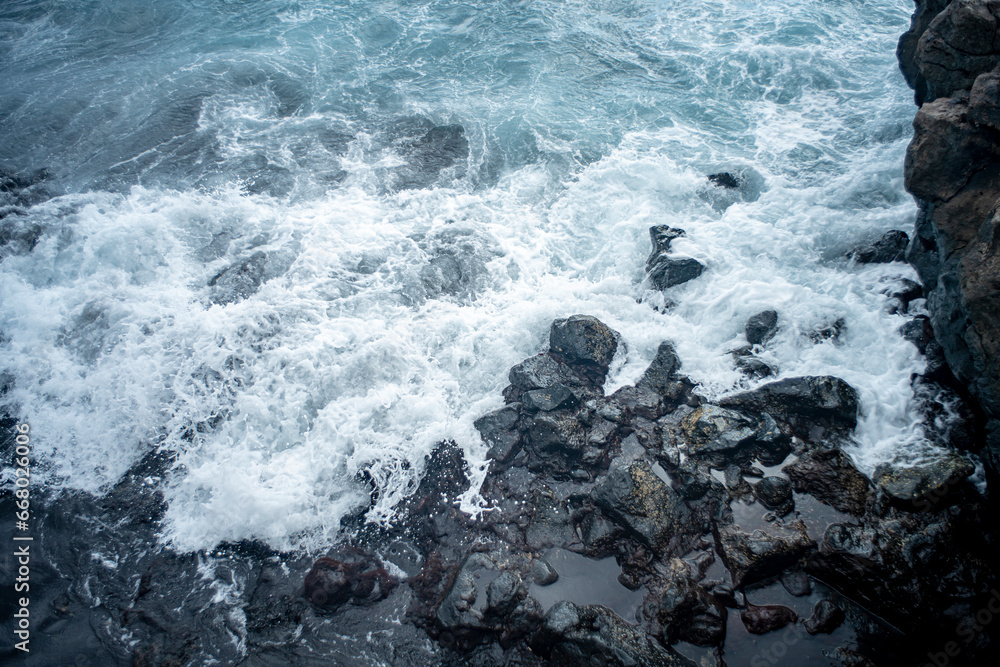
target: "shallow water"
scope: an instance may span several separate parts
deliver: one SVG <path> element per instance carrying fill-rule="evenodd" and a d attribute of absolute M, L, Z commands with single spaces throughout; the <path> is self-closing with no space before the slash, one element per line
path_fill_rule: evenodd
<path fill-rule="evenodd" d="M 0 166 L 12 171 L 48 170 L 49 200 L 5 217 L 0 224 L 41 233 L 31 252 L 5 250 L 0 266 L 0 325 L 4 366 L 15 385 L 1 400 L 33 426 L 38 472 L 48 486 L 103 492 L 150 449 L 163 448 L 178 458 L 162 481 L 169 505 L 162 538 L 181 550 L 209 549 L 221 542 L 256 538 L 276 548 L 320 548 L 338 531 L 340 517 L 368 499 L 355 473 L 365 469 L 381 489 L 372 520 L 391 521 L 393 504 L 415 487 L 425 454 L 441 439 L 453 438 L 479 466 L 486 452 L 471 422 L 500 403 L 508 367 L 545 348 L 550 321 L 578 312 L 596 315 L 621 333 L 626 345 L 607 389 L 638 379 L 662 340 L 674 341 L 686 372 L 709 398 L 745 384 L 731 358 L 748 317 L 768 307 L 780 312 L 780 330 L 765 354 L 784 376 L 831 373 L 858 387 L 863 413 L 851 453 L 866 472 L 882 461 L 933 456 L 936 447 L 924 437 L 909 381 L 924 361 L 896 331 L 905 318 L 888 312 L 885 285 L 915 273 L 904 264 L 852 266 L 843 257 L 854 244 L 912 224 L 914 205 L 902 186 L 902 161 L 914 108 L 893 56 L 912 6 L 903 0 L 809 2 L 649 1 L 460 3 L 226 1 L 61 3 L 50 1 L 6 1 L 0 8 Z M 668 291 L 671 308 L 642 281 L 649 226 L 665 223 L 688 231 L 673 248 L 708 265 L 704 276 Z M 220 272 L 261 252 L 267 257 L 245 299 L 226 295 Z M 707 173 L 742 172 L 751 186 L 742 195 L 710 186 Z M 842 318 L 847 326 L 839 340 L 814 344 L 807 333 Z M 433 127 L 454 126 L 439 145 L 422 141 Z"/>

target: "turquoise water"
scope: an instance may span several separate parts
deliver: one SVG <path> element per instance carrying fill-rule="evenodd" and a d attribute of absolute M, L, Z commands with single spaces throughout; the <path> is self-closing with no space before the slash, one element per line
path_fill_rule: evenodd
<path fill-rule="evenodd" d="M 5 2 L 0 8 L 0 167 L 21 173 L 46 168 L 53 199 L 4 218 L 1 224 L 41 231 L 36 247 L 0 260 L 0 327 L 6 370 L 16 381 L 5 400 L 31 422 L 48 485 L 102 492 L 152 447 L 177 452 L 177 466 L 161 483 L 170 504 L 162 537 L 181 549 L 211 548 L 220 541 L 257 538 L 281 548 L 322 546 L 337 532 L 339 518 L 367 498 L 353 475 L 366 468 L 383 490 L 370 519 L 392 521 L 392 505 L 416 485 L 423 456 L 440 438 L 455 438 L 481 473 L 485 452 L 471 421 L 498 404 L 509 366 L 545 348 L 550 320 L 579 312 L 596 315 L 621 332 L 626 345 L 606 389 L 636 380 L 663 339 L 674 340 L 687 372 L 709 398 L 747 384 L 730 358 L 750 314 L 777 308 L 782 326 L 766 355 L 782 375 L 835 374 L 857 386 L 864 415 L 851 454 L 868 472 L 881 461 L 932 456 L 908 383 L 924 362 L 896 330 L 904 318 L 889 312 L 885 286 L 915 273 L 903 264 L 852 267 L 842 257 L 850 247 L 890 229 L 911 229 L 915 205 L 902 188 L 902 161 L 914 108 L 894 58 L 895 40 L 908 25 L 909 1 L 680 2 L 671 2 L 44 2 Z M 650 225 L 668 224 L 688 230 L 675 249 L 708 265 L 704 276 L 660 296 L 642 282 Z M 212 278 L 256 253 L 265 253 L 259 288 L 240 301 L 221 300 Z M 739 196 L 708 185 L 707 173 L 741 172 L 750 186 Z M 453 151 L 438 161 L 418 146 L 434 127 L 444 127 Z M 814 344 L 807 333 L 842 317 L 848 325 L 840 340 Z"/>

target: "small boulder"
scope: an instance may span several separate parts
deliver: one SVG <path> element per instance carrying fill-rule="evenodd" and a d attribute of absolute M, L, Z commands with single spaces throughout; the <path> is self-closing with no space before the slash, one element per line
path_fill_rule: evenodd
<path fill-rule="evenodd" d="M 730 451 L 752 442 L 757 430 L 757 424 L 744 414 L 714 405 L 704 404 L 698 408 L 682 422 L 681 427 L 688 440 L 692 454 L 712 453 Z"/>
<path fill-rule="evenodd" d="M 924 315 L 919 315 L 901 325 L 898 331 L 902 337 L 913 344 L 919 350 L 921 354 L 926 354 L 928 347 L 934 339 L 934 335 L 932 326 L 928 317 Z"/>
<path fill-rule="evenodd" d="M 787 570 L 781 574 L 780 581 L 784 589 L 791 595 L 797 597 L 802 597 L 810 594 L 812 590 L 811 582 L 807 574 L 801 570 L 794 569 L 792 570 Z"/>
<path fill-rule="evenodd" d="M 799 519 L 787 525 L 768 524 L 765 528 L 746 533 L 733 524 L 714 527 L 718 551 L 733 577 L 736 586 L 749 584 L 779 573 L 783 569 L 793 564 L 816 547 L 815 543 L 808 535 L 805 524 Z"/>
<path fill-rule="evenodd" d="M 808 494 L 839 511 L 860 517 L 864 512 L 871 486 L 866 476 L 858 471 L 848 456 L 839 449 L 834 448 L 810 451 L 781 470 L 790 478 L 794 491 Z"/>
<path fill-rule="evenodd" d="M 927 509 L 950 493 L 963 487 L 965 481 L 976 469 L 966 458 L 956 455 L 949 455 L 935 462 L 921 466 L 907 467 L 895 467 L 890 464 L 882 464 L 877 467 L 873 475 L 873 482 L 893 500 L 906 505 L 912 504 L 914 509 Z"/>
<path fill-rule="evenodd" d="M 536 558 L 532 564 L 532 579 L 535 584 L 539 586 L 547 586 L 555 583 L 559 578 L 559 574 L 551 564 L 543 558 Z"/>
<path fill-rule="evenodd" d="M 776 311 L 772 310 L 765 310 L 749 318 L 745 327 L 745 333 L 747 341 L 752 345 L 764 345 L 774 334 L 777 330 L 778 315 Z"/>
<path fill-rule="evenodd" d="M 845 615 L 842 609 L 833 602 L 825 599 L 819 601 L 815 606 L 811 617 L 805 621 L 804 626 L 807 632 L 812 635 L 823 633 L 828 634 L 834 631 L 842 624 L 845 619 Z"/>
<path fill-rule="evenodd" d="M 791 510 L 793 499 L 791 483 L 787 479 L 775 476 L 771 476 L 763 479 L 753 485 L 753 491 L 756 498 L 770 509 L 777 510 L 782 508 L 784 514 Z"/>
<path fill-rule="evenodd" d="M 667 398 L 676 399 L 678 395 L 678 386 L 681 382 L 678 373 L 681 363 L 674 347 L 670 342 L 665 341 L 660 344 L 653 360 L 638 382 L 636 386 L 650 389 Z"/>
<path fill-rule="evenodd" d="M 657 289 L 662 291 L 698 278 L 705 270 L 706 266 L 694 258 L 684 257 L 659 257 L 648 274 L 651 284 Z"/>
<path fill-rule="evenodd" d="M 790 608 L 779 605 L 763 605 L 759 606 L 750 604 L 747 609 L 741 612 L 740 617 L 747 631 L 752 634 L 765 634 L 782 628 L 798 620 L 798 615 Z"/>
<path fill-rule="evenodd" d="M 608 516 L 626 528 L 646 545 L 662 553 L 671 541 L 685 532 L 690 515 L 690 511 L 673 490 L 643 460 L 626 467 L 620 467 L 611 471 L 603 482 L 592 491 L 593 500 Z"/>
<path fill-rule="evenodd" d="M 553 321 L 550 331 L 550 353 L 557 358 L 584 371 L 587 376 L 598 380 L 598 384 L 602 383 L 618 347 L 620 335 L 595 317 L 583 315 L 574 315 L 568 318 Z"/>
<path fill-rule="evenodd" d="M 876 240 L 856 247 L 849 253 L 849 257 L 858 263 L 864 264 L 879 263 L 887 263 L 899 261 L 904 261 L 904 256 L 909 240 L 908 234 L 900 230 L 890 230 Z"/>
<path fill-rule="evenodd" d="M 705 267 L 699 262 L 691 258 L 676 258 L 669 255 L 670 247 L 673 240 L 686 234 L 684 230 L 665 226 L 655 226 L 650 228 L 652 251 L 646 262 L 646 272 L 653 286 L 661 291 L 696 278 L 702 273 Z"/>
<path fill-rule="evenodd" d="M 378 558 L 359 549 L 347 548 L 336 554 L 336 558 L 332 557 L 320 557 L 305 576 L 303 596 L 312 603 L 327 610 L 335 609 L 348 602 L 359 604 L 373 603 L 385 598 L 399 582 L 390 575 Z"/>
<path fill-rule="evenodd" d="M 857 391 L 840 378 L 829 376 L 808 376 L 783 379 L 763 385 L 753 390 L 734 394 L 723 398 L 718 402 L 721 406 L 749 412 L 766 411 L 774 416 L 788 420 L 802 418 L 809 421 L 822 420 L 832 427 L 842 427 L 853 428 L 857 421 L 859 402 Z"/>
<path fill-rule="evenodd" d="M 671 244 L 674 239 L 687 235 L 683 229 L 670 227 L 665 225 L 652 226 L 649 230 L 652 247 L 652 252 L 647 261 L 647 272 L 649 272 L 652 263 L 660 253 L 666 253 L 670 251 Z"/>

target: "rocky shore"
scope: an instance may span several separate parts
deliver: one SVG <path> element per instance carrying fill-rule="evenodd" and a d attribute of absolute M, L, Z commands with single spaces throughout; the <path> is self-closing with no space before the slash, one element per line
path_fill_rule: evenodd
<path fill-rule="evenodd" d="M 906 155 L 905 186 L 920 205 L 915 231 L 906 253 L 907 260 L 918 270 L 927 296 L 932 331 L 960 388 L 976 410 L 984 443 L 983 458 L 994 475 L 1000 468 L 1000 324 L 1000 286 L 996 281 L 1000 260 L 996 241 L 997 205 L 1000 200 L 1000 37 L 1000 3 L 987 0 L 919 0 L 910 30 L 899 40 L 899 63 L 919 107 L 914 122 L 914 138 Z"/>
<path fill-rule="evenodd" d="M 547 346 L 510 369 L 501 407 L 475 422 L 491 461 L 480 489 L 484 510 L 474 517 L 458 508 L 473 480 L 460 447 L 442 441 L 424 463 L 419 487 L 399 506 L 392 527 L 369 524 L 364 506 L 342 523 L 344 538 L 320 559 L 280 553 L 254 543 L 223 545 L 212 554 L 178 554 L 157 544 L 165 503 L 157 485 L 172 461 L 151 453 L 103 498 L 66 493 L 46 504 L 35 545 L 39 593 L 33 604 L 38 633 L 86 638 L 73 646 L 38 643 L 37 664 L 419 665 L 729 666 L 798 665 L 993 665 L 1000 633 L 995 509 L 974 463 L 984 461 L 988 489 L 1000 468 L 1000 284 L 995 280 L 1000 164 L 1000 0 L 919 1 L 911 29 L 899 42 L 900 65 L 920 104 L 906 161 L 906 187 L 920 203 L 915 234 L 894 231 L 844 258 L 857 263 L 910 261 L 924 284 L 903 283 L 887 295 L 901 315 L 925 297 L 929 316 L 910 316 L 901 332 L 927 357 L 927 372 L 912 379 L 929 434 L 949 452 L 921 466 L 884 464 L 865 476 L 845 452 L 861 408 L 855 388 L 836 376 L 780 377 L 762 354 L 783 322 L 780 310 L 764 310 L 745 322 L 745 344 L 732 351 L 732 363 L 754 388 L 706 400 L 687 376 L 671 341 L 665 339 L 639 381 L 606 394 L 605 385 L 613 361 L 630 342 L 595 316 L 569 313 L 551 323 Z M 707 267 L 670 247 L 685 231 L 660 224 L 651 228 L 645 286 L 664 293 L 702 276 Z M 267 257 L 260 252 L 216 275 L 210 284 L 217 304 L 243 299 L 259 287 Z M 433 128 L 411 151 L 412 159 L 448 168 L 468 149 L 460 126 Z M 745 175 L 736 172 L 707 175 L 713 207 L 744 196 Z M 3 252 L 27 252 L 35 241 L 4 226 L 0 231 Z M 819 345 L 840 335 L 845 323 L 839 320 L 808 335 Z M 4 175 L 3 192 L 28 193 L 45 179 L 22 183 Z M 414 173 L 401 172 L 399 188 L 426 186 Z M 363 473 L 357 479 L 375 498 L 379 491 Z M 12 498 L 3 497 L 0 511 L 12 516 Z M 28 204 L 10 197 L 5 212 Z M 67 517 L 88 517 L 85 530 Z"/>

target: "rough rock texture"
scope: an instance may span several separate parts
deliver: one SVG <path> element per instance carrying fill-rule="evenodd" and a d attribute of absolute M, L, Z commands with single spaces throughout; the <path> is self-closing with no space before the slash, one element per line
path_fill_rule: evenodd
<path fill-rule="evenodd" d="M 652 245 L 652 251 L 646 263 L 646 271 L 651 283 L 656 289 L 663 290 L 692 280 L 701 275 L 705 268 L 703 264 L 692 258 L 674 256 L 670 254 L 670 245 L 673 240 L 684 235 L 684 230 L 663 226 L 654 226 L 649 229 Z"/>
<path fill-rule="evenodd" d="M 773 336 L 777 329 L 778 315 L 776 311 L 772 310 L 765 310 L 749 318 L 745 327 L 745 333 L 747 341 L 752 345 L 763 345 Z"/>
<path fill-rule="evenodd" d="M 783 379 L 763 385 L 751 391 L 734 394 L 719 400 L 720 405 L 747 412 L 754 411 L 765 411 L 773 416 L 795 421 L 823 422 L 832 427 L 842 427 L 853 428 L 856 423 L 859 404 L 857 393 L 851 386 L 839 378 L 827 376 L 808 376 Z"/>
<path fill-rule="evenodd" d="M 650 640 L 647 636 L 609 610 L 598 605 L 580 606 L 564 601 L 553 606 L 545 616 L 544 624 L 532 641 L 532 648 L 553 666 L 582 667 L 655 667 L 694 667 L 694 663 L 671 650 L 660 646 Z"/>
<path fill-rule="evenodd" d="M 1000 201 L 1000 37 L 1000 3 L 996 0 L 918 0 L 910 31 L 901 38 L 897 53 L 902 71 L 921 105 L 914 121 L 915 135 L 906 155 L 905 185 L 917 200 L 919 210 L 915 231 L 906 253 L 907 260 L 918 270 L 925 288 L 933 333 L 961 390 L 971 395 L 986 427 L 986 462 L 994 474 L 1000 467 L 1000 303 L 1000 240 L 997 206 Z"/>
<path fill-rule="evenodd" d="M 854 261 L 864 264 L 869 263 L 885 263 L 899 261 L 903 261 L 906 248 L 910 239 L 905 232 L 898 230 L 890 230 L 875 241 L 858 246 L 851 251 L 850 256 Z"/>
<path fill-rule="evenodd" d="M 811 451 L 782 469 L 789 478 L 795 491 L 808 494 L 841 512 L 859 516 L 864 513 L 871 486 L 869 480 L 855 468 L 849 457 L 840 450 L 835 448 Z"/>

